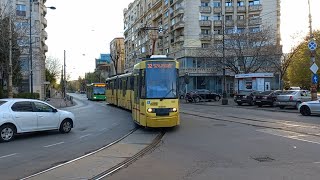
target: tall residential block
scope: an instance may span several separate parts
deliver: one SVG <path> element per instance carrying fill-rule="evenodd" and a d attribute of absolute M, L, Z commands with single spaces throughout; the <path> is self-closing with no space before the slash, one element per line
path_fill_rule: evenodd
<path fill-rule="evenodd" d="M 45 5 L 46 0 L 31 0 L 0 0 L 0 9 L 7 14 L 10 13 L 16 25 L 15 29 L 18 31 L 19 37 L 18 44 L 19 44 L 21 53 L 20 60 L 22 72 L 22 83 L 20 87 L 16 87 L 19 92 L 30 92 L 31 88 L 31 71 L 33 74 L 33 93 L 40 93 L 40 98 L 43 99 L 45 95 L 45 66 L 46 52 L 48 51 L 48 47 L 45 42 L 49 36 L 45 30 L 47 26 L 47 21 L 45 17 L 47 13 L 47 9 Z M 30 55 L 32 54 L 32 70 L 31 67 L 31 60 Z M 30 43 L 32 47 L 32 53 L 30 51 Z M 31 24 L 31 34 L 30 31 L 30 22 Z M 30 35 L 31 37 L 31 44 L 30 41 Z"/>
<path fill-rule="evenodd" d="M 110 43 L 110 55 L 113 62 L 113 63 L 114 70 L 117 72 L 113 72 L 113 76 L 115 73 L 120 74 L 124 73 L 124 62 L 125 58 L 124 49 L 124 38 L 120 37 L 121 38 L 114 38 Z M 116 63 L 115 65 L 114 63 L 115 61 Z"/>
<path fill-rule="evenodd" d="M 206 49 L 211 51 L 215 51 L 214 47 L 221 47 L 224 35 L 230 33 L 247 31 L 253 33 L 267 27 L 272 31 L 272 44 L 280 46 L 280 0 L 134 0 L 124 11 L 124 19 L 125 69 L 130 72 L 133 66 L 142 57 L 150 56 L 153 50 L 155 54 L 164 54 L 178 59 L 180 63 L 180 75 L 182 78 L 185 73 L 189 73 L 190 77 L 190 84 L 188 84 L 188 89 L 199 89 L 206 88 L 221 93 L 222 91 L 222 67 L 217 67 L 213 57 L 204 56 L 202 52 Z M 234 82 L 234 73 L 227 70 L 227 93 L 233 92 Z M 181 87 L 186 86 L 181 83 Z"/>

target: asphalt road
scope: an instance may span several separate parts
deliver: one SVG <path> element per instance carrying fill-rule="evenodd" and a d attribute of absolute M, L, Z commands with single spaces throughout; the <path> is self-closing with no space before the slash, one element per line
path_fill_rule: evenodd
<path fill-rule="evenodd" d="M 83 94 L 73 94 L 74 98 L 77 102 L 77 106 L 66 108 L 66 110 L 73 112 L 77 120 L 77 126 L 68 134 L 61 134 L 55 131 L 34 133 L 21 135 L 11 142 L 7 143 L 0 143 L 0 179 L 6 180 L 22 178 L 66 161 L 73 159 L 95 150 L 119 138 L 127 133 L 134 128 L 134 124 L 131 120 L 131 113 L 105 104 L 104 102 L 92 102 L 87 100 Z"/>
<path fill-rule="evenodd" d="M 280 130 L 276 128 L 266 128 L 204 118 L 182 114 L 181 119 L 181 126 L 173 131 L 167 132 L 162 142 L 156 149 L 129 166 L 106 178 L 111 180 L 126 179 L 130 178 L 131 180 L 146 179 L 160 180 L 167 179 L 173 180 L 178 179 L 206 180 L 210 179 L 221 180 L 269 180 L 274 179 L 291 180 L 312 179 L 316 180 L 320 179 L 320 158 L 319 154 L 320 146 L 320 136 L 313 136 L 287 131 Z M 209 114 L 213 117 L 222 117 L 227 120 L 235 117 L 257 119 L 273 122 L 286 120 L 290 129 L 290 123 L 305 125 L 319 126 L 320 122 L 319 116 L 304 117 L 297 113 L 273 112 L 249 109 L 215 106 L 180 105 L 184 111 L 194 112 L 199 114 L 204 113 Z"/>

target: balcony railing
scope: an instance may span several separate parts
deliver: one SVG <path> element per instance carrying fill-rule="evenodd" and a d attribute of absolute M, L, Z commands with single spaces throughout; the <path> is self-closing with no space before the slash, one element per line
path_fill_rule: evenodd
<path fill-rule="evenodd" d="M 176 9 L 175 12 L 175 16 L 182 14 L 184 14 L 184 7 L 180 7 Z"/>
<path fill-rule="evenodd" d="M 216 13 L 220 13 L 222 11 L 221 7 L 213 7 L 213 12 Z"/>
<path fill-rule="evenodd" d="M 199 22 L 200 26 L 211 26 L 212 24 L 211 20 L 200 20 Z"/>
<path fill-rule="evenodd" d="M 45 29 L 47 26 L 47 21 L 43 16 L 41 19 L 42 23 L 44 26 Z"/>
<path fill-rule="evenodd" d="M 43 46 L 43 51 L 46 52 L 48 52 L 48 46 L 46 45 Z"/>
<path fill-rule="evenodd" d="M 174 29 L 177 29 L 184 28 L 185 22 L 181 20 L 182 21 L 178 21 L 175 25 L 174 23 Z"/>
<path fill-rule="evenodd" d="M 225 25 L 228 26 L 234 26 L 234 21 L 232 20 L 226 20 Z"/>
<path fill-rule="evenodd" d="M 200 13 L 211 13 L 211 7 L 209 6 L 202 6 L 198 7 L 200 8 Z"/>
<path fill-rule="evenodd" d="M 214 20 L 214 26 L 222 26 L 222 20 Z"/>
<path fill-rule="evenodd" d="M 208 34 L 201 34 L 199 35 L 200 39 L 200 40 L 207 41 L 211 41 L 212 37 L 212 35 Z"/>
<path fill-rule="evenodd" d="M 233 12 L 234 11 L 234 7 L 230 6 L 227 6 L 225 10 L 227 12 Z"/>
<path fill-rule="evenodd" d="M 223 35 L 219 34 L 216 34 L 212 37 L 214 37 L 214 40 L 220 41 L 223 40 Z"/>
<path fill-rule="evenodd" d="M 246 12 L 246 7 L 244 6 L 238 6 L 237 9 L 238 12 Z"/>
<path fill-rule="evenodd" d="M 260 18 L 252 18 L 250 19 L 249 20 L 249 25 L 260 25 L 262 23 L 262 19 Z"/>
<path fill-rule="evenodd" d="M 257 11 L 261 11 L 262 10 L 262 6 L 260 3 L 259 5 L 255 5 L 249 6 L 249 10 L 250 12 Z"/>
<path fill-rule="evenodd" d="M 42 35 L 45 40 L 47 40 L 48 35 L 46 31 L 44 30 L 42 30 Z"/>
<path fill-rule="evenodd" d="M 237 26 L 245 26 L 246 24 L 246 20 L 237 20 Z"/>

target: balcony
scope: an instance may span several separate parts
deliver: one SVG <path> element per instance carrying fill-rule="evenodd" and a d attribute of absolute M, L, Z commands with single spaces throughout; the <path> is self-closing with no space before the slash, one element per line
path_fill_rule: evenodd
<path fill-rule="evenodd" d="M 260 3 L 259 5 L 255 5 L 249 6 L 249 12 L 262 11 L 262 6 Z"/>
<path fill-rule="evenodd" d="M 46 31 L 44 30 L 42 30 L 42 36 L 46 41 L 48 36 L 48 35 Z"/>
<path fill-rule="evenodd" d="M 225 22 L 225 26 L 234 26 L 234 20 L 226 20 Z"/>
<path fill-rule="evenodd" d="M 249 18 L 249 23 L 250 27 L 252 25 L 260 25 L 262 23 L 262 19 L 260 18 L 252 18 L 250 20 Z"/>
<path fill-rule="evenodd" d="M 208 34 L 200 34 L 200 36 L 199 34 L 200 40 L 205 41 L 211 41 L 212 37 L 212 35 Z"/>
<path fill-rule="evenodd" d="M 214 26 L 222 26 L 222 20 L 214 20 Z"/>
<path fill-rule="evenodd" d="M 178 35 L 180 36 L 176 36 L 175 41 L 176 42 L 183 42 L 184 40 L 184 35 Z"/>
<path fill-rule="evenodd" d="M 204 26 L 208 27 L 206 26 L 211 26 L 212 24 L 211 20 L 200 20 L 199 23 L 201 27 L 202 25 L 202 27 Z"/>
<path fill-rule="evenodd" d="M 244 6 L 238 6 L 237 8 L 237 12 L 246 12 L 246 7 Z"/>
<path fill-rule="evenodd" d="M 43 50 L 45 53 L 48 52 L 48 47 L 49 46 L 45 45 L 43 46 Z"/>
<path fill-rule="evenodd" d="M 47 26 L 47 20 L 43 17 L 42 16 L 41 21 L 44 26 L 45 29 Z"/>
<path fill-rule="evenodd" d="M 47 13 L 47 8 L 43 7 L 45 8 L 42 8 L 43 12 L 43 16 L 45 16 Z"/>
<path fill-rule="evenodd" d="M 227 6 L 225 9 L 226 12 L 230 12 L 233 13 L 234 11 L 234 7 L 232 6 Z"/>
<path fill-rule="evenodd" d="M 244 27 L 242 26 L 246 26 L 246 20 L 237 20 L 237 26 Z"/>
<path fill-rule="evenodd" d="M 222 11 L 221 7 L 213 7 L 213 12 L 216 13 L 221 13 Z"/>
<path fill-rule="evenodd" d="M 184 7 L 180 7 L 176 9 L 175 12 L 175 16 L 177 16 L 183 14 L 184 14 Z"/>
<path fill-rule="evenodd" d="M 200 8 L 200 13 L 211 13 L 211 7 L 209 6 L 202 6 L 198 7 Z"/>
<path fill-rule="evenodd" d="M 222 41 L 223 39 L 223 35 L 219 34 L 215 34 L 214 36 L 214 40 L 218 41 Z"/>
<path fill-rule="evenodd" d="M 153 3 L 152 8 L 153 9 L 157 8 L 161 5 L 161 1 L 163 0 L 157 0 Z"/>
<path fill-rule="evenodd" d="M 159 18 L 160 16 L 161 18 L 162 12 L 163 11 L 159 10 L 157 11 L 156 11 L 153 15 L 152 19 L 155 20 Z"/>
<path fill-rule="evenodd" d="M 182 21 L 178 21 L 176 24 L 175 23 L 173 28 L 174 30 L 184 28 L 185 22 L 181 20 Z"/>

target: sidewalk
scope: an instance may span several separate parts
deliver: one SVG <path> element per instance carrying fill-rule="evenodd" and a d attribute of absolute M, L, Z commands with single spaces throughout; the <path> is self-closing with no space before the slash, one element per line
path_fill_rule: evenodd
<path fill-rule="evenodd" d="M 76 104 L 73 100 L 71 102 L 70 98 L 67 98 L 65 101 L 63 98 L 60 94 L 59 94 L 54 97 L 48 99 L 50 100 L 45 101 L 48 103 L 53 106 L 57 108 L 63 108 L 73 106 L 77 105 Z"/>
<path fill-rule="evenodd" d="M 180 103 L 183 104 L 194 104 L 207 105 L 216 106 L 220 106 L 220 105 L 222 106 L 222 99 L 221 99 L 218 101 L 214 101 L 208 102 L 202 101 L 198 103 L 193 103 L 187 102 L 183 99 L 180 99 Z M 230 97 L 226 98 L 228 99 L 228 105 L 223 105 L 224 106 L 236 106 L 238 105 L 234 102 L 234 98 Z"/>

